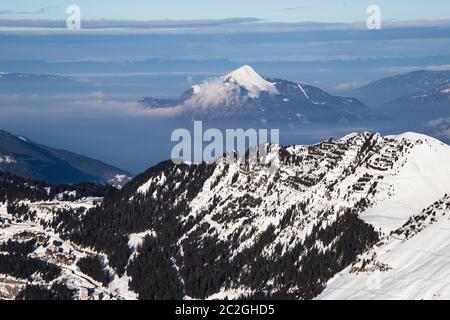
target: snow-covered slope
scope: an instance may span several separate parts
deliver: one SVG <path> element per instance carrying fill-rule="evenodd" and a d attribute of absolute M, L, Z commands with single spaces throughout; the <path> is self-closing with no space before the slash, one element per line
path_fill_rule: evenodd
<path fill-rule="evenodd" d="M 387 199 L 361 213 L 362 219 L 378 228 L 383 234 L 379 243 L 370 250 L 359 257 L 357 262 L 334 277 L 328 284 L 320 299 L 448 299 L 450 295 L 450 275 L 447 271 L 450 259 L 450 148 L 437 140 L 423 135 L 409 133 L 391 138 L 398 140 L 408 140 L 417 144 L 409 153 L 407 160 L 398 172 L 383 180 L 389 188 L 379 195 Z"/>
<path fill-rule="evenodd" d="M 280 170 L 273 176 L 257 167 L 243 169 L 236 166 L 218 166 L 199 194 L 191 203 L 191 212 L 185 219 L 201 216 L 201 220 L 180 241 L 206 227 L 209 236 L 215 235 L 220 242 L 240 236 L 232 255 L 252 247 L 265 232 L 274 226 L 272 241 L 264 246 L 261 254 L 273 258 L 278 250 L 287 255 L 312 234 L 315 227 L 320 226 L 325 229 L 340 219 L 339 214 L 351 208 L 355 208 L 359 217 L 379 231 L 383 241 L 390 242 L 386 245 L 379 244 L 384 256 L 379 257 L 379 262 L 393 268 L 393 277 L 373 295 L 382 298 L 424 298 L 449 297 L 447 284 L 450 279 L 445 267 L 450 262 L 448 257 L 450 238 L 448 219 L 450 215 L 447 194 L 450 190 L 450 147 L 433 138 L 413 133 L 385 137 L 375 134 L 364 133 L 357 135 L 350 135 L 340 140 L 327 142 L 314 146 L 295 146 L 278 150 L 282 156 Z M 439 204 L 438 223 L 404 244 L 387 235 L 401 227 L 414 215 L 441 199 L 448 202 Z M 343 277 L 339 274 L 335 283 L 331 282 L 325 293 L 339 287 L 359 289 L 359 279 L 353 284 L 348 277 Z M 236 297 L 233 292 L 249 292 L 248 288 L 238 286 L 222 290 L 220 294 L 211 296 Z M 284 222 L 289 208 L 295 208 L 288 224 Z M 314 247 L 327 251 L 327 245 L 320 241 Z M 358 297 L 352 290 L 350 297 Z M 270 282 L 277 284 L 276 276 Z M 392 285 L 392 292 L 386 291 Z M 366 278 L 361 281 L 366 286 Z"/>
<path fill-rule="evenodd" d="M 319 293 L 330 277 L 351 263 L 356 256 L 363 253 L 376 242 L 373 232 L 379 232 L 378 237 L 384 237 L 407 222 L 410 216 L 443 197 L 450 188 L 450 147 L 430 137 L 409 133 L 397 136 L 382 137 L 378 134 L 363 133 L 349 135 L 339 140 L 332 140 L 311 146 L 273 147 L 270 154 L 280 156 L 271 158 L 279 163 L 279 170 L 275 172 L 266 171 L 264 164 L 246 166 L 222 163 L 218 164 L 197 194 L 189 202 L 189 209 L 179 216 L 181 225 L 189 226 L 175 243 L 183 254 L 175 259 L 180 269 L 184 271 L 185 255 L 194 243 L 213 243 L 216 247 L 226 246 L 225 257 L 214 257 L 224 271 L 229 263 L 244 270 L 232 281 L 214 289 L 208 288 L 206 298 L 222 297 L 235 298 L 240 295 L 259 296 L 264 293 L 276 297 L 292 296 L 309 298 Z M 143 180 L 135 187 L 139 194 L 144 187 L 148 197 L 156 199 L 172 188 L 161 183 L 174 173 L 157 173 Z M 256 284 L 243 280 L 261 271 L 251 262 L 239 265 L 253 254 L 262 257 L 261 263 L 267 264 L 266 275 Z M 194 298 L 205 297 L 194 291 L 185 276 L 181 276 L 187 287 L 187 295 Z M 195 246 L 196 250 L 202 252 L 209 249 Z M 345 260 L 335 260 L 341 253 Z M 346 246 L 357 247 L 355 252 Z M 321 259 L 328 261 L 321 266 Z M 322 270 L 315 274 L 314 268 Z"/>
<path fill-rule="evenodd" d="M 336 275 L 328 284 L 324 292 L 320 295 L 319 299 L 441 299 L 449 300 L 450 296 L 450 276 L 448 269 L 450 262 L 450 197 L 447 195 L 435 202 L 427 208 L 411 217 L 405 225 L 381 240 L 379 244 L 359 257 L 356 263 Z"/>
<path fill-rule="evenodd" d="M 386 137 L 398 141 L 408 141 L 415 145 L 404 160 L 404 164 L 393 174 L 385 177 L 383 181 L 383 186 L 390 186 L 381 190 L 378 195 L 380 198 L 385 197 L 385 200 L 361 214 L 362 218 L 369 223 L 382 230 L 383 232 L 388 233 L 402 226 L 410 216 L 420 211 L 435 201 L 443 197 L 446 193 L 450 193 L 450 148 L 442 142 L 430 137 L 413 133 L 408 133 L 397 136 Z M 391 148 L 387 147 L 385 151 L 386 154 L 390 152 Z"/>
<path fill-rule="evenodd" d="M 40 210 L 38 216 L 28 215 L 16 208 L 26 200 L 14 201 L 16 209 L 10 213 L 53 233 L 66 242 L 101 253 L 115 280 L 103 289 L 118 296 L 131 297 L 133 292 L 141 299 L 281 298 L 311 299 L 316 297 L 329 298 L 450 298 L 446 283 L 450 282 L 445 266 L 448 262 L 449 239 L 450 147 L 430 137 L 412 133 L 384 137 L 379 134 L 365 132 L 350 134 L 339 140 L 331 139 L 315 145 L 265 146 L 269 155 L 260 162 L 230 163 L 224 160 L 214 164 L 174 164 L 170 161 L 164 162 L 136 177 L 121 190 L 108 194 L 102 202 L 81 213 L 69 210 L 62 215 Z M 40 208 L 40 201 L 29 201 L 30 208 Z"/>

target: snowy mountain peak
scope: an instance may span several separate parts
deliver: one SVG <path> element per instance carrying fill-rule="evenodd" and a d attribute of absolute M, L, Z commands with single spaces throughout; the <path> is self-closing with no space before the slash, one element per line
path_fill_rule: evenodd
<path fill-rule="evenodd" d="M 245 88 L 249 92 L 249 96 L 253 98 L 257 98 L 261 92 L 265 91 L 277 95 L 278 91 L 274 83 L 269 82 L 257 73 L 250 65 L 245 65 L 241 67 L 223 77 L 223 81 L 226 83 L 234 83 L 239 85 Z"/>
<path fill-rule="evenodd" d="M 317 122 L 350 123 L 362 123 L 375 120 L 384 117 L 375 110 L 368 107 L 356 99 L 331 95 L 319 88 L 282 79 L 272 80 L 259 75 L 251 66 L 245 65 L 223 76 L 205 80 L 201 83 L 192 86 L 175 100 L 171 100 L 149 97 L 145 97 L 138 102 L 145 107 L 159 113 L 156 109 L 164 109 L 171 108 L 170 113 L 181 117 L 185 117 L 191 120 L 196 119 L 243 121 L 257 125 L 261 123 L 283 123 L 287 126 L 301 126 Z"/>

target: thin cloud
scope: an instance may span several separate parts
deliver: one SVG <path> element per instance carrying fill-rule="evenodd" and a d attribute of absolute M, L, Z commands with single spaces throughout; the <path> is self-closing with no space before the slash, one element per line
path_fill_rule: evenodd
<path fill-rule="evenodd" d="M 154 34 L 182 34 L 186 33 L 193 34 L 205 34 L 255 32 L 255 33 L 274 32 L 297 32 L 320 31 L 342 31 L 367 30 L 366 22 L 362 21 L 353 23 L 296 22 L 276 22 L 255 18 L 241 18 L 194 20 L 161 20 L 147 21 L 125 20 L 83 20 L 83 29 L 79 32 L 102 34 L 127 34 L 131 33 Z M 61 32 L 65 33 L 72 32 L 65 29 L 65 20 L 21 19 L 0 19 L 0 32 L 40 32 L 56 33 Z M 450 20 L 441 20 L 431 21 L 422 20 L 418 21 L 394 21 L 384 22 L 383 29 L 408 28 L 450 27 Z M 285 9 L 292 10 L 296 10 L 307 9 L 307 7 L 291 7 Z M 4 10 L 4 14 L 11 14 L 12 11 Z M 43 11 L 39 10 L 34 12 L 35 14 Z"/>
<path fill-rule="evenodd" d="M 395 67 L 385 68 L 384 70 L 389 73 L 395 73 L 393 74 L 403 73 L 407 73 L 415 71 L 419 71 L 423 70 L 430 71 L 446 71 L 450 70 L 450 65 L 436 65 L 432 66 L 419 66 L 399 67 Z"/>
<path fill-rule="evenodd" d="M 94 118 L 115 117 L 122 118 L 126 117 L 131 118 L 140 118 L 144 117 L 151 118 L 172 118 L 181 114 L 186 111 L 184 106 L 175 106 L 170 108 L 148 109 L 144 108 L 136 102 L 128 101 L 119 101 L 102 92 L 99 91 L 81 95 L 75 94 L 37 94 L 25 95 L 14 94 L 10 95 L 6 94 L 0 94 L 0 117 L 22 116 L 32 117 L 69 118 Z"/>
<path fill-rule="evenodd" d="M 298 6 L 296 7 L 287 7 L 282 9 L 285 11 L 296 11 L 300 10 L 309 9 L 312 7 L 308 6 Z"/>
<path fill-rule="evenodd" d="M 44 7 L 37 10 L 31 11 L 27 11 L 7 10 L 0 10 L 0 15 L 36 15 L 49 13 L 55 9 L 59 8 L 60 7 L 52 6 L 47 6 L 49 7 Z"/>
<path fill-rule="evenodd" d="M 237 85 L 224 85 L 222 80 L 219 78 L 215 78 L 210 80 L 206 80 L 199 85 L 195 86 L 196 94 L 192 95 L 189 99 L 171 107 L 151 108 L 141 108 L 141 110 L 136 110 L 134 107 L 127 110 L 139 115 L 158 118 L 159 117 L 176 117 L 184 114 L 193 113 L 198 113 L 207 114 L 213 110 L 219 108 L 223 110 L 234 105 L 236 101 L 240 99 L 239 88 Z"/>
<path fill-rule="evenodd" d="M 438 136 L 448 139 L 450 139 L 450 117 L 448 118 L 441 118 L 432 120 L 428 122 L 428 127 L 434 130 L 435 134 Z"/>
<path fill-rule="evenodd" d="M 245 17 L 241 18 L 211 19 L 187 20 L 149 20 L 145 21 L 137 20 L 110 20 L 106 19 L 100 20 L 85 20 L 83 24 L 83 28 L 92 29 L 119 29 L 123 28 L 142 29 L 171 29 L 184 28 L 207 27 L 220 27 L 255 23 L 265 21 L 259 18 L 249 17 Z M 54 28 L 60 26 L 61 20 L 33 20 L 0 20 L 0 25 L 3 26 L 27 27 L 44 28 Z M 21 12 L 8 10 L 0 11 L 0 13 L 7 14 L 36 14 L 45 13 L 57 7 L 47 7 L 36 11 Z"/>

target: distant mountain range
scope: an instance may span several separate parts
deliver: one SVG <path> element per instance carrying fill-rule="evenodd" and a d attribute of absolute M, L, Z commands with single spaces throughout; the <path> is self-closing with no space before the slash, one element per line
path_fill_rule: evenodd
<path fill-rule="evenodd" d="M 67 93 L 74 92 L 87 92 L 94 89 L 89 84 L 84 82 L 75 80 L 69 77 L 56 75 L 42 74 L 11 73 L 4 73 L 0 72 L 0 93 L 18 93 L 22 94 L 29 93 L 51 93 L 53 94 L 61 92 Z"/>
<path fill-rule="evenodd" d="M 40 180 L 52 183 L 65 183 L 96 182 L 102 184 L 109 184 L 117 186 L 121 186 L 130 180 L 131 175 L 125 171 L 96 160 L 67 151 L 55 149 L 36 143 L 29 139 L 20 136 L 16 136 L 5 131 L 0 130 L 0 171 L 7 172 L 26 178 L 36 180 Z"/>
<path fill-rule="evenodd" d="M 422 70 L 409 73 L 381 79 L 370 83 L 353 91 L 347 92 L 367 104 L 373 107 L 392 102 L 402 97 L 431 90 L 437 88 L 443 87 L 450 84 L 450 70 L 438 71 L 431 71 Z"/>
<path fill-rule="evenodd" d="M 152 109 L 166 109 L 189 118 L 215 120 L 222 120 L 227 119 L 259 124 L 281 122 L 287 125 L 293 125 L 330 122 L 347 124 L 348 123 L 359 123 L 379 118 L 380 114 L 355 98 L 334 96 L 316 87 L 299 83 L 278 79 L 265 78 L 258 74 L 252 67 L 246 65 L 224 76 L 203 82 L 188 89 L 177 100 L 158 99 L 150 97 L 143 98 L 140 102 L 144 107 Z"/>
<path fill-rule="evenodd" d="M 391 116 L 407 120 L 409 119 L 421 121 L 429 121 L 434 119 L 438 119 L 450 117 L 450 84 L 424 91 L 417 92 L 403 96 L 380 106 L 379 105 L 379 110 L 385 112 Z"/>
<path fill-rule="evenodd" d="M 430 121 L 437 119 L 444 119 L 450 116 L 450 70 L 446 71 L 417 71 L 402 75 L 386 78 L 376 81 L 349 93 L 355 96 L 386 115 L 386 117 L 394 121 L 405 123 L 409 123 L 410 129 L 421 129 Z"/>

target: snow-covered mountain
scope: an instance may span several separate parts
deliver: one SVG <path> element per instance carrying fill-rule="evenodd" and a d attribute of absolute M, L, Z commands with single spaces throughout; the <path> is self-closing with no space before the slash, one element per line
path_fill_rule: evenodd
<path fill-rule="evenodd" d="M 0 130 L 0 172 L 8 172 L 27 179 L 40 180 L 55 183 L 72 183 L 89 182 L 106 183 L 118 186 L 122 186 L 131 179 L 131 175 L 125 171 L 106 164 L 96 160 L 63 150 L 54 149 L 37 143 L 27 138 L 16 136 L 5 131 Z"/>
<path fill-rule="evenodd" d="M 273 94 L 279 94 L 275 83 L 270 82 L 266 80 L 257 73 L 253 68 L 248 65 L 245 65 L 240 68 L 234 71 L 222 78 L 223 82 L 232 86 L 236 85 L 246 90 L 248 96 L 254 98 L 258 98 L 261 92 L 267 92 Z"/>
<path fill-rule="evenodd" d="M 328 122 L 351 123 L 373 120 L 379 117 L 378 113 L 354 98 L 333 96 L 316 87 L 278 79 L 267 79 L 258 74 L 252 67 L 246 65 L 224 76 L 195 85 L 185 92 L 176 100 L 156 99 L 148 97 L 141 100 L 141 104 L 148 108 L 155 109 L 161 109 L 168 108 L 190 118 L 205 119 L 237 119 L 252 123 L 282 122 L 291 125 Z"/>
<path fill-rule="evenodd" d="M 0 292 L 9 292 L 9 299 L 26 287 L 18 296 L 31 299 L 36 286 L 50 295 L 61 295 L 69 293 L 78 298 L 88 292 L 95 298 L 179 299 L 184 298 L 208 299 L 249 297 L 310 299 L 315 298 L 449 298 L 448 284 L 449 240 L 450 147 L 430 137 L 412 133 L 386 137 L 368 132 L 351 134 L 338 140 L 331 139 L 315 145 L 267 146 L 269 162 L 237 164 L 220 161 L 216 164 L 174 164 L 170 161 L 164 162 L 136 177 L 120 190 L 110 190 L 103 198 L 98 189 L 89 197 L 89 189 L 65 189 L 16 181 L 10 177 L 0 178 L 0 216 L 3 222 L 0 241 L 13 241 L 8 245 L 0 245 L 0 251 L 10 253 L 0 256 L 0 274 L 10 274 L 8 283 L 2 282 Z M 32 270 L 11 273 L 6 260 L 14 257 L 24 264 L 28 261 L 41 272 L 38 276 Z M 52 284 L 61 283 L 67 290 L 50 287 L 50 278 Z M 30 248 L 23 244 L 33 239 L 38 241 Z M 24 284 L 34 273 L 32 285 Z M 61 249 L 66 258 L 53 254 Z M 20 257 L 14 252 L 20 249 L 26 253 Z M 267 170 L 275 162 L 277 170 Z M 49 266 L 38 264 L 44 260 Z M 31 230 L 32 234 L 20 234 Z"/>
<path fill-rule="evenodd" d="M 426 208 L 411 216 L 404 225 L 382 238 L 380 243 L 363 254 L 350 266 L 331 279 L 319 299 L 376 299 L 415 300 L 429 299 L 448 300 L 450 296 L 449 276 L 447 272 L 450 259 L 448 255 L 450 248 L 449 236 L 450 224 L 450 197 L 449 193 Z"/>

